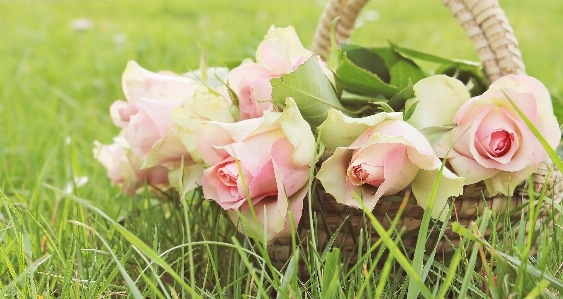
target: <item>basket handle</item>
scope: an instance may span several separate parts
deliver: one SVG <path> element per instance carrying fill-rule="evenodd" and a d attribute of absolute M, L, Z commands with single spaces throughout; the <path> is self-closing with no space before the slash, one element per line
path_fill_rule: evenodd
<path fill-rule="evenodd" d="M 513 74 L 525 74 L 525 68 L 516 38 L 505 14 L 497 0 L 441 0 L 457 20 L 471 40 L 484 68 L 485 73 L 489 81 L 493 82 L 504 75 Z M 335 28 L 335 37 L 338 42 L 346 42 L 353 31 L 355 22 L 361 10 L 369 0 L 329 0 L 319 21 L 313 41 L 313 52 L 327 57 L 330 44 L 330 28 L 332 21 L 337 17 L 341 17 Z"/>

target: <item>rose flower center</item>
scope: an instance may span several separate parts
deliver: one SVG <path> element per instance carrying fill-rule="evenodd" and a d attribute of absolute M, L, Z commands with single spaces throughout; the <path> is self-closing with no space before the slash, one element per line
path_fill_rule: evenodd
<path fill-rule="evenodd" d="M 229 187 L 237 186 L 237 184 L 238 174 L 233 174 L 226 166 L 219 169 L 217 174 L 222 183 L 226 186 L 231 186 Z"/>
<path fill-rule="evenodd" d="M 348 174 L 352 182 L 356 185 L 360 185 L 365 183 L 373 186 L 378 187 L 383 183 L 384 179 L 384 174 L 383 167 L 379 166 L 374 166 L 364 163 L 355 165 L 351 165 L 348 170 Z"/>
<path fill-rule="evenodd" d="M 489 144 L 490 152 L 493 156 L 498 157 L 503 155 L 510 149 L 512 141 L 511 134 L 505 131 L 497 131 L 491 134 L 491 138 Z"/>

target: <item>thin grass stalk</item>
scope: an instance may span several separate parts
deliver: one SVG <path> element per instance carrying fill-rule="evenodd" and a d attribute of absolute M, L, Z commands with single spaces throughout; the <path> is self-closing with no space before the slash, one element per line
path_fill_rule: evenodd
<path fill-rule="evenodd" d="M 120 233 L 124 237 L 134 246 L 136 246 L 139 250 L 152 259 L 166 271 L 184 288 L 195 298 L 201 298 L 194 290 L 193 288 L 186 284 L 172 268 L 157 254 L 137 237 L 130 232 L 98 208 L 94 206 L 86 201 L 71 194 L 64 193 L 63 191 L 48 185 L 44 185 L 48 188 L 59 194 L 64 196 L 83 206 L 84 206 L 92 210 L 101 216 L 113 225 Z"/>
<path fill-rule="evenodd" d="M 373 226 L 376 231 L 390 251 L 393 251 L 395 258 L 407 273 L 412 281 L 419 287 L 419 291 L 422 293 L 425 298 L 431 298 L 433 297 L 431 293 L 422 280 L 418 274 L 411 265 L 406 257 L 402 253 L 383 227 L 371 212 L 367 208 L 361 199 L 355 194 L 355 198 L 361 205 L 363 210 L 370 219 Z"/>

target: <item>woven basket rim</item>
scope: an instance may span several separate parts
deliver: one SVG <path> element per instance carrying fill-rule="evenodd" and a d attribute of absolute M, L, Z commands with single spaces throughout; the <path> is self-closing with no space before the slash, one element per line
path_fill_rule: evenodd
<path fill-rule="evenodd" d="M 503 76 L 511 74 L 525 74 L 525 68 L 518 42 L 509 23 L 505 13 L 497 0 L 441 0 L 444 5 L 458 21 L 460 25 L 465 31 L 480 59 L 489 82 L 493 82 Z M 369 0 L 329 0 L 318 23 L 313 40 L 313 52 L 325 56 L 329 55 L 328 50 L 330 46 L 330 30 L 332 22 L 339 17 L 335 30 L 335 37 L 337 44 L 341 42 L 347 42 L 354 29 L 354 25 L 361 11 Z"/>

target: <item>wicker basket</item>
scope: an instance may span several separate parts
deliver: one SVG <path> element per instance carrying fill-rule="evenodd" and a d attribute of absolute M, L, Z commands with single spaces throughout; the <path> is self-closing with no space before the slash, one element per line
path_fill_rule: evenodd
<path fill-rule="evenodd" d="M 509 74 L 524 74 L 524 67 L 517 41 L 503 11 L 496 0 L 442 0 L 443 4 L 447 7 L 460 23 L 473 43 L 483 65 L 486 76 L 490 82 Z M 317 215 L 316 233 L 318 237 L 317 243 L 321 251 L 326 246 L 332 235 L 338 228 L 342 227 L 333 245 L 340 248 L 349 261 L 354 261 L 357 249 L 358 236 L 365 223 L 362 211 L 336 203 L 334 198 L 321 190 L 313 204 L 313 210 Z M 453 199 L 454 210 L 447 226 L 445 236 L 438 243 L 428 242 L 427 249 L 436 246 L 441 252 L 452 252 L 460 242 L 459 236 L 451 230 L 451 224 L 455 222 L 467 226 L 483 212 L 486 205 L 498 216 L 517 208 L 528 201 L 524 183 L 519 186 L 512 197 L 501 195 L 491 198 L 483 197 L 484 183 L 465 186 L 463 195 Z M 335 17 L 341 17 L 335 29 L 335 36 L 338 41 L 346 41 L 352 32 L 355 21 L 363 7 L 369 0 L 330 0 L 325 9 L 316 31 L 313 47 L 315 53 L 325 56 L 330 45 L 330 26 Z M 394 196 L 382 197 L 372 212 L 387 230 L 405 198 L 407 202 L 395 229 L 405 229 L 402 242 L 406 246 L 414 246 L 424 210 L 416 202 L 407 189 Z M 549 196 L 559 203 L 563 196 L 563 184 L 558 184 L 563 178 L 562 172 L 554 167 L 549 178 L 547 176 L 551 162 L 547 161 L 539 164 L 538 169 L 533 175 L 534 189 L 538 193 L 546 183 Z M 282 266 L 292 254 L 291 238 L 279 239 L 268 247 L 270 256 Z M 310 226 L 308 214 L 305 210 L 298 229 L 301 242 L 310 236 Z M 372 230 L 372 242 L 378 241 L 377 234 Z M 498 229 L 505 223 L 500 221 Z M 513 217 L 520 218 L 516 213 Z M 490 229 L 486 236 L 490 235 Z"/>

